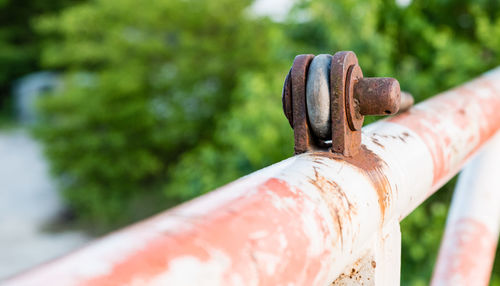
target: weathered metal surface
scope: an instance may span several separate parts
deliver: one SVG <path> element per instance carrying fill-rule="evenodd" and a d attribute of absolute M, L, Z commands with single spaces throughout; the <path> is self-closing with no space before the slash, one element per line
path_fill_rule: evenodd
<path fill-rule="evenodd" d="M 295 153 L 298 154 L 330 146 L 333 153 L 349 157 L 354 156 L 358 153 L 361 142 L 361 130 L 363 123 L 364 115 L 388 115 L 396 113 L 401 101 L 399 84 L 396 79 L 386 78 L 364 78 L 356 57 L 353 52 L 338 52 L 334 56 L 328 55 L 301 55 L 296 57 L 290 73 L 286 77 L 282 95 L 283 107 L 286 116 L 294 129 L 295 145 Z"/>
<path fill-rule="evenodd" d="M 332 110 L 332 152 L 346 156 L 353 156 L 358 153 L 361 142 L 361 131 L 349 128 L 348 116 L 354 125 L 362 124 L 364 117 L 359 115 L 359 113 L 352 114 L 348 114 L 348 102 L 354 98 L 349 98 L 350 92 L 346 94 L 346 90 L 349 83 L 349 68 L 356 66 L 358 64 L 358 60 L 353 52 L 339 52 L 333 55 L 330 79 Z M 363 76 L 356 73 L 356 77 Z"/>
<path fill-rule="evenodd" d="M 290 80 L 291 74 L 291 70 L 287 75 L 285 79 L 285 82 L 283 87 L 282 96 L 282 102 L 283 110 L 288 121 L 291 127 L 293 128 L 293 115 L 291 91 L 291 78 Z"/>
<path fill-rule="evenodd" d="M 500 133 L 497 133 L 482 152 L 472 160 L 461 173 L 454 195 L 440 251 L 431 285 L 488 285 L 495 254 L 500 225 L 500 194 L 498 186 L 500 185 L 499 177 L 500 171 Z"/>
<path fill-rule="evenodd" d="M 415 132 L 425 143 L 432 155 L 434 168 L 434 186 L 439 187 L 449 180 L 450 176 L 456 173 L 468 157 L 488 139 L 493 135 L 500 126 L 500 115 L 498 103 L 500 99 L 499 89 L 500 85 L 499 67 L 472 81 L 434 97 L 414 107 L 401 115 L 391 118 L 387 121 L 408 127 Z"/>
<path fill-rule="evenodd" d="M 414 100 L 413 96 L 409 93 L 404 91 L 401 91 L 400 95 L 401 99 L 401 102 L 399 108 L 398 113 L 402 113 L 410 109 L 414 104 Z"/>
<path fill-rule="evenodd" d="M 328 152 L 312 152 L 301 154 L 247 176 L 220 189 L 128 228 L 110 235 L 79 251 L 8 281 L 4 285 L 114 285 L 118 284 L 177 285 L 323 285 L 334 282 L 347 268 L 365 255 L 387 226 L 401 220 L 455 173 L 462 165 L 500 126 L 500 70 L 495 70 L 462 87 L 445 93 L 421 104 L 398 116 L 363 127 L 362 149 L 357 155 L 350 158 L 340 158 Z"/>
<path fill-rule="evenodd" d="M 293 116 L 294 142 L 295 153 L 297 154 L 312 150 L 314 145 L 314 138 L 312 135 L 307 118 L 306 97 L 306 86 L 307 74 L 310 62 L 311 62 L 314 56 L 312 55 L 298 55 L 295 59 L 292 68 L 290 72 L 292 112 Z"/>
<path fill-rule="evenodd" d="M 362 105 L 359 99 L 355 97 L 355 88 L 363 79 L 363 75 L 361 69 L 359 65 L 354 65 L 349 67 L 347 79 L 345 92 L 344 94 L 346 106 L 345 107 L 347 120 L 350 130 L 356 131 L 360 131 L 363 125 L 364 118 L 360 111 Z"/>
<path fill-rule="evenodd" d="M 331 121 L 330 98 L 330 68 L 332 59 L 332 55 L 322 54 L 321 55 L 315 56 L 310 65 L 307 77 L 306 96 L 308 118 L 314 135 L 320 139 L 325 140 L 331 140 Z"/>
<path fill-rule="evenodd" d="M 370 243 L 367 253 L 363 255 L 353 264 L 348 266 L 346 270 L 341 274 L 337 278 L 331 285 L 336 286 L 360 285 L 369 286 L 373 285 L 394 286 L 399 285 L 400 279 L 401 245 L 401 234 L 398 220 L 386 224 Z"/>
<path fill-rule="evenodd" d="M 359 112 L 364 115 L 391 115 L 397 113 L 399 109 L 401 101 L 401 95 L 399 83 L 395 78 L 363 78 L 356 83 L 354 91 L 354 96 L 359 102 Z"/>

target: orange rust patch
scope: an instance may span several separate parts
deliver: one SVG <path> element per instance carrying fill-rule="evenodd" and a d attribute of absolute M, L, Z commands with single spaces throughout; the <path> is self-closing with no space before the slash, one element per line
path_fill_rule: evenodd
<path fill-rule="evenodd" d="M 319 233 L 308 233 L 304 224 L 310 222 L 299 219 L 304 215 L 307 197 L 300 189 L 290 187 L 285 181 L 271 178 L 255 187 L 257 191 L 256 195 L 234 199 L 206 216 L 198 217 L 189 224 L 193 226 L 172 236 L 161 232 L 141 247 L 122 257 L 121 261 L 116 261 L 110 271 L 85 281 L 81 281 L 81 285 L 120 285 L 133 283 L 146 284 L 157 277 L 168 274 L 177 258 L 188 257 L 202 264 L 210 261 L 219 263 L 220 259 L 227 259 L 229 265 L 219 274 L 222 281 L 229 283 L 236 273 L 245 281 L 258 281 L 259 285 L 267 286 L 283 283 L 298 283 L 302 285 L 314 285 L 316 281 L 321 281 L 325 279 L 322 269 L 322 260 L 330 254 L 323 248 L 320 253 L 311 255 L 306 247 L 311 244 L 310 240 L 312 235 L 328 235 L 327 228 L 321 228 Z M 321 214 L 315 210 L 307 215 L 317 222 L 322 220 Z M 281 263 L 274 264 L 266 258 L 271 257 L 281 260 Z M 185 269 L 185 271 L 192 271 L 192 275 L 201 275 L 194 269 Z M 249 234 L 260 233 L 263 237 L 249 237 Z M 214 252 L 219 256 L 214 258 Z M 266 255 L 259 257 L 258 253 Z"/>
<path fill-rule="evenodd" d="M 370 261 L 366 261 L 365 256 L 357 260 L 352 266 L 350 270 L 348 269 L 343 273 L 338 276 L 335 281 L 330 284 L 331 286 L 338 285 L 365 285 L 370 279 L 371 274 L 372 276 L 373 270 L 371 269 L 367 269 L 367 266 L 371 265 Z"/>
<path fill-rule="evenodd" d="M 338 184 L 330 180 L 319 174 L 317 167 L 313 167 L 314 173 L 315 174 L 314 178 L 309 178 L 309 182 L 317 188 L 325 202 L 326 202 L 332 218 L 336 224 L 341 245 L 343 246 L 343 226 L 347 221 L 351 222 L 351 214 L 356 213 L 356 208 L 349 200 L 345 193 Z M 321 160 L 315 160 L 316 163 L 321 162 Z"/>
<path fill-rule="evenodd" d="M 364 145 L 361 145 L 360 151 L 354 157 L 345 157 L 329 152 L 314 152 L 310 154 L 313 156 L 319 156 L 329 158 L 335 160 L 341 160 L 349 163 L 361 169 L 365 175 L 369 178 L 377 192 L 379 204 L 383 221 L 386 210 L 390 205 L 392 193 L 392 191 L 390 184 L 382 169 L 387 166 L 386 163 Z"/>

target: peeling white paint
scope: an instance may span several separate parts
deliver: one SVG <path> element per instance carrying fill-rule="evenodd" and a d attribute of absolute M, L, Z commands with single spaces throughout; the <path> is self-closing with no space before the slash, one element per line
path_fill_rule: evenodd
<path fill-rule="evenodd" d="M 282 261 L 281 257 L 275 254 L 267 252 L 259 251 L 255 251 L 254 254 L 255 258 L 260 262 L 260 265 L 263 265 L 265 269 L 267 275 L 272 275 L 276 272 L 275 271 L 279 265 Z"/>
<path fill-rule="evenodd" d="M 151 279 L 151 277 L 137 278 L 129 285 L 133 286 L 146 285 L 156 286 L 173 285 L 180 286 L 203 285 L 225 285 L 225 274 L 231 266 L 231 261 L 229 257 L 222 252 L 215 250 L 210 250 L 210 258 L 206 261 L 202 261 L 196 257 L 190 256 L 181 256 L 169 261 L 169 266 L 167 271 Z M 232 276 L 234 280 L 232 281 L 242 281 L 234 276 Z"/>

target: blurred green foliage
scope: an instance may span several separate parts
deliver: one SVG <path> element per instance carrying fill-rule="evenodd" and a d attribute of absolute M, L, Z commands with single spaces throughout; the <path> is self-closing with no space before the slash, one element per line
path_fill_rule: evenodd
<path fill-rule="evenodd" d="M 318 0 L 298 1 L 285 21 L 278 22 L 252 14 L 248 8 L 252 1 L 160 0 L 93 0 L 66 8 L 60 14 L 39 18 L 33 25 L 44 40 L 42 60 L 45 67 L 61 70 L 65 79 L 64 90 L 39 102 L 44 119 L 34 131 L 45 144 L 46 152 L 66 198 L 81 220 L 88 223 L 91 230 L 100 231 L 122 225 L 201 194 L 246 174 L 292 155 L 292 132 L 281 111 L 281 84 L 295 54 L 302 53 L 334 53 L 340 50 L 352 50 L 356 52 L 366 76 L 392 76 L 399 79 L 403 88 L 413 93 L 418 101 L 472 78 L 500 63 L 500 21 L 497 1 L 448 0 L 412 1 L 406 8 L 388 0 Z M 426 285 L 430 277 L 442 233 L 453 186 L 451 182 L 402 222 L 403 244 L 402 285 Z M 499 266 L 495 266 L 494 285 L 500 285 Z"/>
<path fill-rule="evenodd" d="M 54 0 L 50 1 L 38 0 L 27 0 L 23 1 L 9 0 L 0 0 L 0 117 L 4 117 L 4 113 L 11 113 L 7 104 L 11 99 L 7 96 L 12 88 L 12 84 L 16 79 L 25 74 L 40 69 L 39 61 L 41 47 L 40 42 L 41 36 L 36 33 L 31 21 L 36 18 L 49 13 L 53 13 L 71 4 L 82 2 L 79 0 Z"/>
<path fill-rule="evenodd" d="M 233 94 L 242 71 L 263 70 L 273 62 L 259 53 L 269 47 L 267 22 L 250 19 L 243 15 L 250 1 L 146 1 L 124 0 L 98 0 L 69 8 L 59 16 L 43 18 L 36 24 L 39 31 L 48 36 L 42 59 L 48 66 L 65 70 L 66 85 L 63 93 L 49 98 L 41 104 L 47 119 L 36 132 L 46 143 L 46 150 L 55 172 L 59 176 L 71 204 L 84 217 L 95 223 L 97 227 L 129 222 L 132 215 L 144 216 L 181 200 L 201 193 L 201 189 L 176 190 L 169 201 L 158 196 L 170 179 L 167 169 L 179 161 L 180 156 L 215 139 L 217 120 L 233 106 L 235 98 Z M 152 202 L 141 210 L 133 206 L 144 205 L 143 200 Z"/>

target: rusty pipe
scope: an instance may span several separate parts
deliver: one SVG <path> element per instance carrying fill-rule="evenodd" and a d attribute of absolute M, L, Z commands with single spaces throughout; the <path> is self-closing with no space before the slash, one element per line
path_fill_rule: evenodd
<path fill-rule="evenodd" d="M 340 158 L 333 153 L 318 151 L 298 155 L 242 178 L 222 188 L 101 239 L 76 252 L 6 281 L 3 285 L 38 285 L 58 283 L 62 285 L 117 285 L 121 284 L 180 285 L 273 285 L 290 283 L 300 285 L 325 285 L 337 279 L 348 266 L 356 262 L 367 250 L 367 245 L 386 227 L 400 221 L 455 174 L 469 157 L 491 137 L 500 127 L 500 70 L 496 69 L 472 81 L 423 102 L 404 113 L 363 128 L 363 146 L 357 155 L 349 158 Z M 372 265 L 379 265 L 380 261 L 374 260 Z"/>

